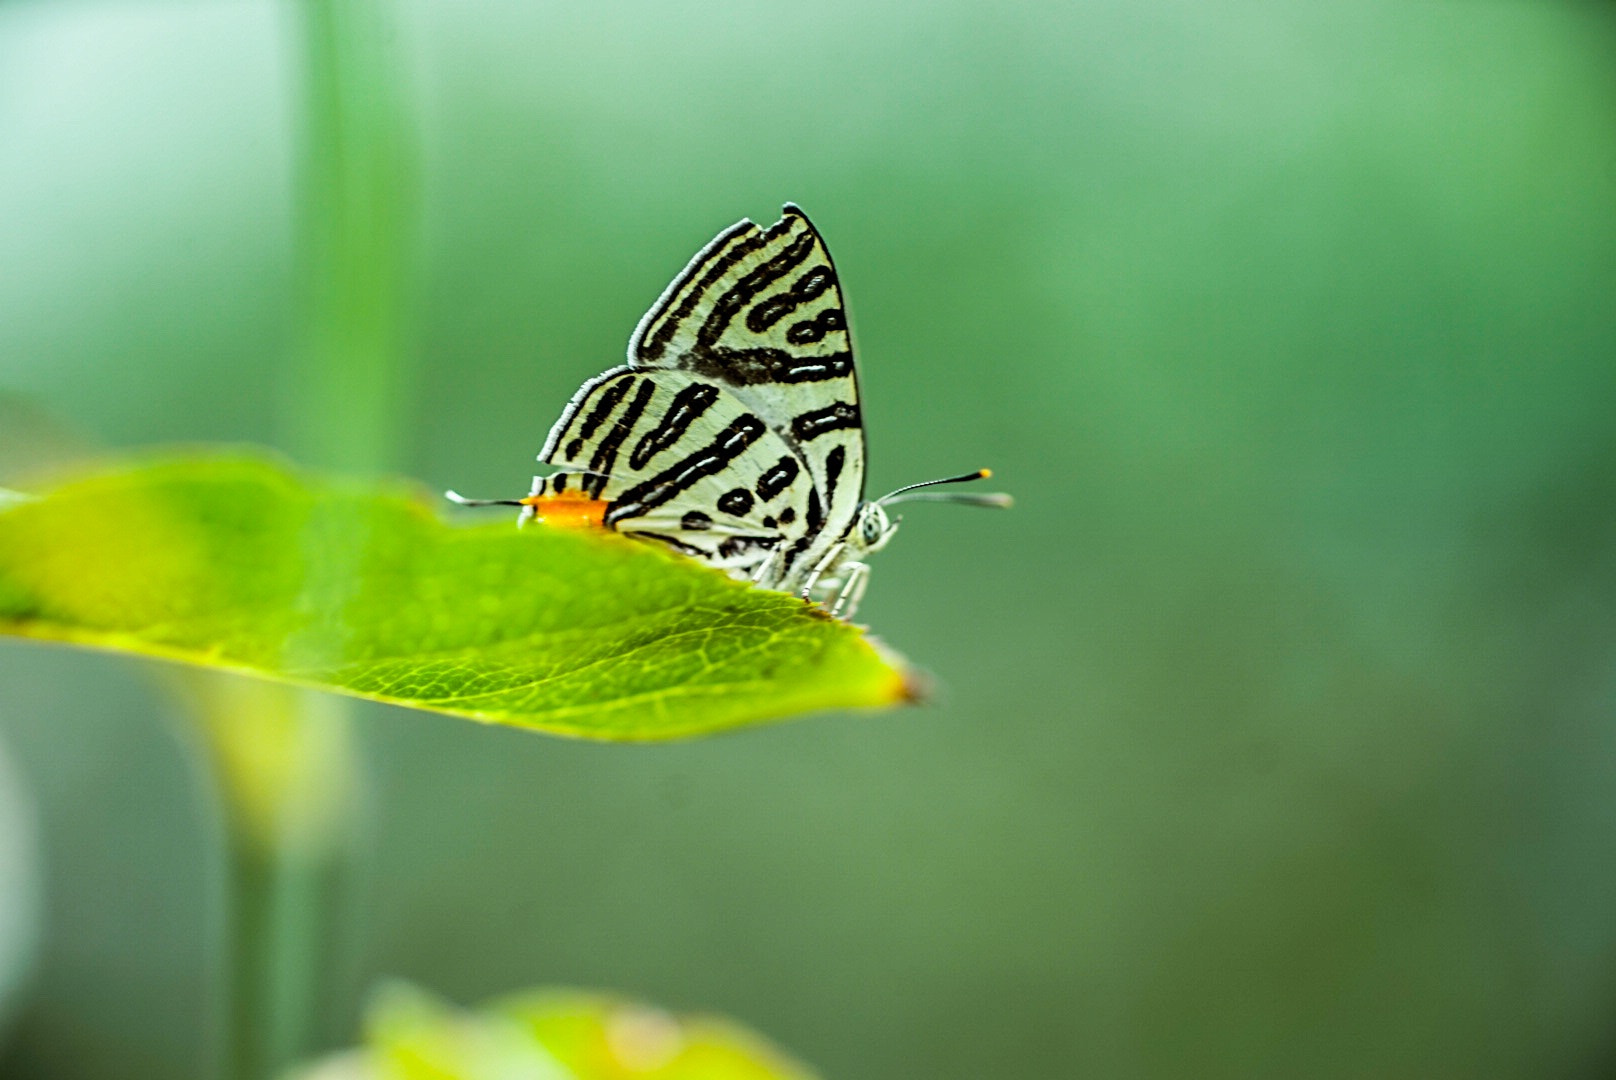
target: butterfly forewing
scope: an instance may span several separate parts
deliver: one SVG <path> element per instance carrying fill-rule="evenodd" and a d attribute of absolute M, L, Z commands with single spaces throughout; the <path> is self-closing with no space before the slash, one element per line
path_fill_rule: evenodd
<path fill-rule="evenodd" d="M 550 435 L 540 459 L 562 470 L 548 481 L 552 492 L 576 491 L 608 503 L 603 523 L 624 533 L 656 539 L 707 562 L 776 584 L 788 550 L 807 527 L 816 496 L 800 457 L 748 405 L 718 382 L 683 371 L 651 371 L 617 368 L 591 381 L 579 391 Z"/>
<path fill-rule="evenodd" d="M 643 318 L 629 344 L 630 368 L 681 371 L 729 394 L 792 452 L 806 474 L 805 508 L 785 537 L 777 561 L 780 577 L 776 587 L 797 589 L 845 536 L 862 501 L 865 453 L 856 375 L 846 313 L 834 267 L 818 233 L 798 207 L 786 205 L 782 219 L 766 230 L 746 220 L 724 231 L 696 256 Z"/>

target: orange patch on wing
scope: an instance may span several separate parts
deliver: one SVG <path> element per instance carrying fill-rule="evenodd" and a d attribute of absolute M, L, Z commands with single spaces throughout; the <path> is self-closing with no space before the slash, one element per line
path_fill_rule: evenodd
<path fill-rule="evenodd" d="M 609 506 L 608 502 L 591 498 L 582 492 L 568 492 L 530 497 L 520 500 L 523 505 L 533 508 L 536 519 L 550 526 L 564 528 L 603 527 L 604 516 Z"/>

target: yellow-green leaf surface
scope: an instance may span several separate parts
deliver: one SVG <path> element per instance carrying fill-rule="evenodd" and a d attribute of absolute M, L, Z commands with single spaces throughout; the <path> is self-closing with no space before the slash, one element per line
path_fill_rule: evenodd
<path fill-rule="evenodd" d="M 510 517 L 465 526 L 444 522 L 424 494 L 314 480 L 259 459 L 199 457 L 126 468 L 75 480 L 35 498 L 0 500 L 0 633 L 54 640 L 208 665 L 476 719 L 589 737 L 648 740 L 699 734 L 814 710 L 891 704 L 909 697 L 907 677 L 858 631 L 785 594 L 752 588 L 676 555 L 599 530 L 516 529 Z"/>
<path fill-rule="evenodd" d="M 675 1016 L 659 1009 L 616 996 L 565 990 L 540 990 L 512 997 L 475 1011 L 458 1010 L 401 983 L 380 994 L 368 1012 L 365 1046 L 294 1072 L 289 1080 L 494 1080 L 516 1076 L 531 1080 L 814 1080 L 814 1074 L 753 1033 L 726 1019 L 708 1016 Z"/>

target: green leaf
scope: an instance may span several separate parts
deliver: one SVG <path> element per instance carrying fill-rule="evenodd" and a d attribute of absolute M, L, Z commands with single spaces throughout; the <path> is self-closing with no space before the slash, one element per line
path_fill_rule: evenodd
<path fill-rule="evenodd" d="M 385 986 L 368 1011 L 365 1046 L 294 1072 L 290 1080 L 482 1080 L 518 1076 L 535 1080 L 814 1080 L 814 1074 L 753 1033 L 725 1019 L 707 1016 L 675 1016 L 659 1009 L 616 996 L 570 990 L 535 990 L 471 1011 L 458 1010 L 406 984 Z"/>
<path fill-rule="evenodd" d="M 0 633 L 74 643 L 226 669 L 481 720 L 596 738 L 646 740 L 694 735 L 820 709 L 894 704 L 912 696 L 907 676 L 860 632 L 787 595 L 748 586 L 662 549 L 597 530 L 517 529 L 509 518 L 460 528 L 443 522 L 422 494 L 314 480 L 259 459 L 199 457 L 130 467 L 73 481 L 37 499 L 0 504 Z"/>

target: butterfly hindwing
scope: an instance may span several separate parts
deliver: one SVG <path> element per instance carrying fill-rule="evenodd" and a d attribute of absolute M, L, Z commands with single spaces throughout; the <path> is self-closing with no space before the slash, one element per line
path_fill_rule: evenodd
<path fill-rule="evenodd" d="M 812 527 L 806 523 L 787 539 L 779 560 L 780 588 L 794 589 L 807 580 L 825 555 L 842 542 L 863 498 L 865 449 L 855 366 L 844 304 L 835 270 L 822 239 L 800 209 L 788 204 L 780 221 L 765 229 L 743 219 L 710 242 L 672 283 L 638 325 L 628 347 L 631 370 L 679 370 L 723 389 L 765 424 L 798 458 L 811 482 Z"/>
<path fill-rule="evenodd" d="M 773 581 L 781 564 L 786 551 L 808 530 L 817 497 L 802 459 L 745 402 L 718 382 L 683 371 L 644 371 L 623 367 L 608 372 L 584 384 L 551 433 L 539 459 L 562 470 L 548 481 L 552 493 L 578 492 L 608 504 L 603 523 L 626 534 L 655 539 L 711 564 Z"/>

